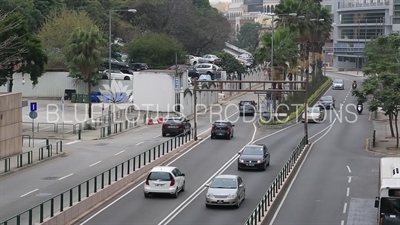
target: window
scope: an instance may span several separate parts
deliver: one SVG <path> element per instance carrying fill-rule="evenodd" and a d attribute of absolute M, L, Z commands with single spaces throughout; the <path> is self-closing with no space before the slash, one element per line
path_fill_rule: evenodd
<path fill-rule="evenodd" d="M 400 18 L 393 18 L 393 24 L 400 24 Z"/>
<path fill-rule="evenodd" d="M 177 169 L 174 169 L 172 172 L 172 173 L 175 177 L 179 176 L 179 172 L 178 174 Z"/>
<path fill-rule="evenodd" d="M 242 155 L 263 155 L 264 153 L 263 147 L 246 147 L 243 151 Z"/>
<path fill-rule="evenodd" d="M 171 176 L 170 173 L 166 172 L 151 172 L 148 179 L 150 180 L 154 180 L 169 181 L 171 180 Z"/>

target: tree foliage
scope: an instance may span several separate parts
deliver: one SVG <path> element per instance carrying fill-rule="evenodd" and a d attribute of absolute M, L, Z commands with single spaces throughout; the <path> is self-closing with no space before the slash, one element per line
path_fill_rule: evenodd
<path fill-rule="evenodd" d="M 239 63 L 237 59 L 230 54 L 225 52 L 215 52 L 214 54 L 218 57 L 222 59 L 222 67 L 223 67 L 227 74 L 233 74 L 236 72 L 240 75 L 244 73 L 245 71 L 245 67 L 241 64 Z"/>
<path fill-rule="evenodd" d="M 45 50 L 49 57 L 49 61 L 47 65 L 47 69 L 67 69 L 65 62 L 65 54 L 68 50 L 68 41 L 72 31 L 78 28 L 85 30 L 96 28 L 96 24 L 89 16 L 86 12 L 82 11 L 75 11 L 64 8 L 60 11 L 52 11 L 38 32 L 38 36 L 44 45 Z"/>
<path fill-rule="evenodd" d="M 251 53 L 255 53 L 260 41 L 261 24 L 257 23 L 253 23 L 247 22 L 240 27 L 240 31 L 237 38 L 239 46 L 237 47 L 243 48 L 247 50 Z"/>
<path fill-rule="evenodd" d="M 2 26 L 6 27 L 11 24 L 15 24 L 16 21 L 21 21 L 14 25 L 9 29 L 5 32 L 1 33 L 0 39 L 2 39 L 15 36 L 19 37 L 16 41 L 16 45 L 21 49 L 25 49 L 25 51 L 19 52 L 17 56 L 13 58 L 14 52 L 6 52 L 3 56 L 6 58 L 12 58 L 12 60 L 9 60 L 7 64 L 2 66 L 0 70 L 0 85 L 4 85 L 7 81 L 7 78 L 10 79 L 9 88 L 8 92 L 12 92 L 13 80 L 13 74 L 16 72 L 20 72 L 24 73 L 29 74 L 31 80 L 33 85 L 36 85 L 38 83 L 38 79 L 45 71 L 44 66 L 47 62 L 47 56 L 43 50 L 40 40 L 36 37 L 28 32 L 28 28 L 27 23 L 23 20 L 23 16 L 18 13 L 13 13 L 6 17 L 4 21 Z"/>
<path fill-rule="evenodd" d="M 183 47 L 181 43 L 175 39 L 165 34 L 147 33 L 132 42 L 126 47 L 129 53 L 129 59 L 133 62 L 146 62 L 152 68 L 165 68 L 165 66 L 175 65 L 175 53 L 177 53 L 178 59 L 178 63 L 183 63 L 185 60 L 185 52 Z"/>
<path fill-rule="evenodd" d="M 367 44 L 365 51 L 366 61 L 364 72 L 368 77 L 364 81 L 362 90 L 354 90 L 352 94 L 358 98 L 360 102 L 365 102 L 369 96 L 373 99 L 369 103 L 368 107 L 370 111 L 377 111 L 378 107 L 381 107 L 385 114 L 389 116 L 391 130 L 392 136 L 394 136 L 393 127 L 393 121 L 395 126 L 397 142 L 396 143 L 396 148 L 399 148 L 398 116 L 400 109 L 400 100 L 399 96 L 400 90 L 400 76 L 399 72 L 400 66 L 400 54 L 398 50 L 400 47 L 400 35 L 395 33 L 388 36 L 381 36 Z"/>
<path fill-rule="evenodd" d="M 98 29 L 94 28 L 88 31 L 78 27 L 73 32 L 70 37 L 68 41 L 68 50 L 66 54 L 66 58 L 71 70 L 75 70 L 79 72 L 82 77 L 85 77 L 88 84 L 88 94 L 90 97 L 92 83 L 90 82 L 92 79 L 92 74 L 95 73 L 98 66 L 102 60 L 102 54 L 101 49 L 106 43 L 101 33 Z M 89 96 L 89 107 L 88 114 L 89 118 L 92 118 L 91 107 L 91 99 Z"/>

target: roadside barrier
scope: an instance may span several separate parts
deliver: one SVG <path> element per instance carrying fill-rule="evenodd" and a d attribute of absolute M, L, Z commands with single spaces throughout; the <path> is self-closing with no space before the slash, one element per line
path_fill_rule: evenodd
<path fill-rule="evenodd" d="M 155 124 L 153 120 L 153 118 L 149 118 L 147 122 L 147 125 L 154 125 Z"/>
<path fill-rule="evenodd" d="M 194 138 L 193 128 L 187 135 L 180 135 L 170 139 L 113 167 L 93 177 L 88 180 L 77 185 L 27 210 L 4 221 L 0 222 L 0 225 L 7 225 L 11 224 L 16 225 L 32 225 L 38 223 L 43 223 L 46 218 L 50 217 L 54 217 L 57 213 L 62 212 L 66 209 L 83 200 L 93 194 L 103 189 L 109 185 L 149 164 L 153 161 L 171 152 L 175 149 L 190 141 Z M 44 149 L 49 146 L 45 146 L 41 148 Z"/>
<path fill-rule="evenodd" d="M 157 120 L 158 124 L 162 124 L 164 122 L 164 118 L 163 117 L 159 117 Z"/>
<path fill-rule="evenodd" d="M 275 198 L 284 182 L 289 175 L 292 171 L 295 165 L 306 146 L 306 137 L 304 136 L 301 141 L 298 145 L 294 150 L 286 163 L 281 170 L 277 176 L 273 181 L 259 203 L 250 215 L 244 224 L 245 225 L 255 225 L 259 224 L 267 213 L 271 204 Z"/>

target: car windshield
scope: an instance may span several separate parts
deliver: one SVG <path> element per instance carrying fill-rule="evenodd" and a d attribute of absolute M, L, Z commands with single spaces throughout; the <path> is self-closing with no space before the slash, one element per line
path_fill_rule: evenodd
<path fill-rule="evenodd" d="M 263 155 L 263 147 L 247 147 L 243 150 L 242 155 Z"/>
<path fill-rule="evenodd" d="M 320 99 L 323 101 L 331 101 L 332 99 L 332 97 L 330 96 L 324 96 Z"/>
<path fill-rule="evenodd" d="M 337 83 L 343 83 L 343 80 L 339 79 L 336 79 L 332 82 Z"/>
<path fill-rule="evenodd" d="M 382 216 L 385 215 L 392 216 L 397 215 L 395 216 L 400 217 L 400 198 L 381 198 L 381 202 L 380 213 Z"/>
<path fill-rule="evenodd" d="M 214 188 L 229 189 L 236 189 L 237 187 L 237 183 L 235 178 L 215 178 L 210 186 L 210 188 Z"/>
<path fill-rule="evenodd" d="M 165 172 L 151 172 L 148 178 L 149 180 L 153 180 L 170 181 L 171 179 L 171 177 L 169 173 Z"/>
<path fill-rule="evenodd" d="M 320 109 L 318 108 L 308 108 L 307 111 L 309 113 L 319 113 L 320 111 Z"/>

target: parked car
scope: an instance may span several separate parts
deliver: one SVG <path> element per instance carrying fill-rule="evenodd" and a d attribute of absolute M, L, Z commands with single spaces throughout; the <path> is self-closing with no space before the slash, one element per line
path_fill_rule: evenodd
<path fill-rule="evenodd" d="M 238 170 L 247 169 L 257 169 L 266 170 L 266 169 L 270 164 L 270 154 L 268 148 L 263 144 L 254 144 L 252 145 L 248 145 L 242 150 L 244 151 L 239 152 L 238 163 Z"/>
<path fill-rule="evenodd" d="M 344 90 L 344 81 L 341 79 L 334 79 L 332 83 L 332 89 L 335 90 L 335 89 Z"/>
<path fill-rule="evenodd" d="M 143 70 L 147 70 L 149 68 L 147 64 L 145 63 L 130 63 L 129 66 L 132 70 L 138 71 Z"/>
<path fill-rule="evenodd" d="M 133 75 L 134 73 L 134 71 L 129 69 L 120 69 L 121 72 L 125 74 L 129 74 Z"/>
<path fill-rule="evenodd" d="M 165 137 L 169 134 L 190 134 L 191 132 L 191 127 L 190 120 L 186 119 L 187 118 L 180 116 L 176 116 L 178 117 L 169 117 L 164 120 L 162 127 L 162 136 Z"/>
<path fill-rule="evenodd" d="M 125 80 L 131 80 L 133 79 L 133 75 L 124 73 L 119 70 L 111 70 L 111 77 L 109 70 L 105 70 L 104 72 L 103 70 L 103 74 L 102 78 L 105 79 Z"/>
<path fill-rule="evenodd" d="M 119 61 L 113 58 L 111 58 L 111 68 L 114 69 L 124 69 L 129 68 L 129 65 L 123 62 L 119 62 Z M 107 58 L 103 58 L 103 65 L 102 63 L 103 68 L 104 68 L 108 69 L 110 65 L 109 63 L 109 59 Z"/>
<path fill-rule="evenodd" d="M 318 106 L 322 108 L 329 109 L 335 108 L 335 100 L 333 96 L 324 96 L 322 97 L 321 97 L 318 103 Z"/>
<path fill-rule="evenodd" d="M 217 176 L 212 180 L 210 184 L 206 184 L 207 189 L 206 196 L 206 207 L 215 206 L 234 206 L 239 209 L 241 203 L 242 203 L 246 196 L 246 191 L 243 180 L 239 175 L 232 175 L 222 174 Z"/>
<path fill-rule="evenodd" d="M 308 107 L 307 110 L 307 122 L 320 122 L 324 120 L 324 111 L 319 107 Z M 303 113 L 302 118 L 302 122 L 304 123 L 306 121 L 305 114 L 306 113 Z"/>
<path fill-rule="evenodd" d="M 172 197 L 177 198 L 180 192 L 185 192 L 185 174 L 180 171 L 177 167 L 165 166 L 157 166 L 152 169 L 148 175 L 144 184 L 144 197 L 146 198 L 151 197 L 152 194 L 170 194 Z"/>
<path fill-rule="evenodd" d="M 200 74 L 195 67 L 187 67 L 188 72 L 188 76 L 192 78 L 198 79 L 200 75 Z"/>
<path fill-rule="evenodd" d="M 193 66 L 195 66 L 199 61 L 199 57 L 191 55 L 187 55 L 187 64 Z"/>
<path fill-rule="evenodd" d="M 208 55 L 204 55 L 204 56 L 199 58 L 198 61 L 200 63 L 210 63 L 214 64 L 219 65 L 222 63 L 222 60 L 216 56 L 215 55 L 207 54 Z"/>
<path fill-rule="evenodd" d="M 222 69 L 213 64 L 209 63 L 200 63 L 202 64 L 197 64 L 195 67 L 199 74 L 204 74 L 211 75 L 213 78 L 218 73 L 216 72 Z"/>
<path fill-rule="evenodd" d="M 234 127 L 236 126 L 229 121 L 218 120 L 212 124 L 211 133 L 211 139 L 213 139 L 219 137 L 226 138 L 229 140 L 234 137 Z"/>
<path fill-rule="evenodd" d="M 173 65 L 167 68 L 166 70 L 176 70 L 177 67 L 178 69 L 179 70 L 185 69 L 189 66 L 182 64 L 176 64 L 178 65 Z"/>
<path fill-rule="evenodd" d="M 239 106 L 239 116 L 245 116 L 247 115 L 254 116 L 256 112 L 256 108 L 253 105 L 249 104 L 244 104 Z"/>

